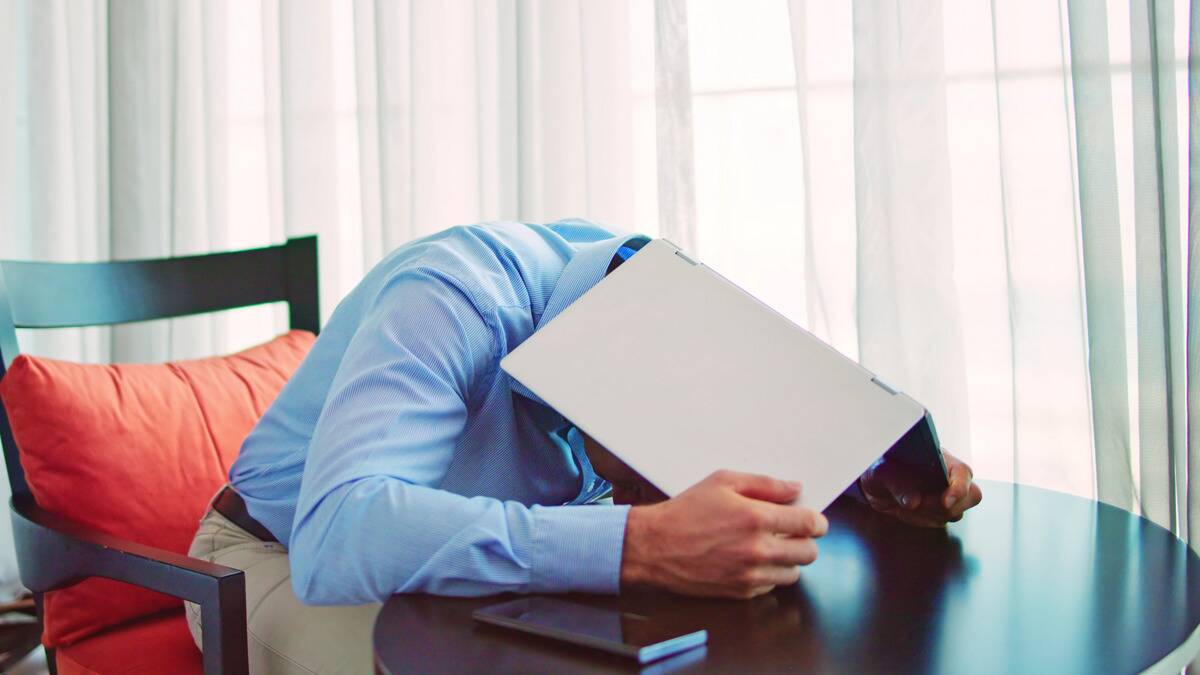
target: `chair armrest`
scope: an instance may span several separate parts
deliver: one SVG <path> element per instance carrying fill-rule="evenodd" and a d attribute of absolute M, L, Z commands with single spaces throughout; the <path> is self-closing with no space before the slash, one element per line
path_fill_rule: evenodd
<path fill-rule="evenodd" d="M 10 503 L 17 556 L 22 582 L 32 591 L 41 593 L 67 587 L 89 577 L 101 577 L 129 583 L 198 604 L 201 608 L 204 671 L 207 675 L 248 673 L 245 579 L 242 571 L 100 533 L 41 509 L 30 498 L 14 497 Z"/>

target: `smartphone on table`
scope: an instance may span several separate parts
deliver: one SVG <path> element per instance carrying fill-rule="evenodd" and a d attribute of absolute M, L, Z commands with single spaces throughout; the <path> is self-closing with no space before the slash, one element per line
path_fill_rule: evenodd
<path fill-rule="evenodd" d="M 664 625 L 646 616 L 630 612 L 599 608 L 549 597 L 532 596 L 474 610 L 472 617 L 478 621 L 593 648 L 636 659 L 640 663 L 648 663 L 706 644 L 707 630 L 684 631 Z"/>

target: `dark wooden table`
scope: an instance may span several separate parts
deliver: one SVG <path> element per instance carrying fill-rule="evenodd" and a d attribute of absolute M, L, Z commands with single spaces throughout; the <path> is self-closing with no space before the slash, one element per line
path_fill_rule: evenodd
<path fill-rule="evenodd" d="M 804 569 L 800 583 L 750 601 L 699 600 L 660 593 L 626 593 L 618 597 L 566 596 L 572 600 L 638 612 L 686 628 L 707 628 L 708 646 L 649 666 L 655 672 L 823 672 L 1122 673 L 1179 670 L 1200 648 L 1200 558 L 1166 530 L 1117 508 L 1047 490 L 983 481 L 984 502 L 947 530 L 919 530 L 898 525 L 850 501 L 838 501 L 827 512 L 832 522 L 816 563 Z M 414 595 L 392 597 L 380 613 L 372 639 L 380 672 L 560 672 L 637 671 L 636 664 L 614 656 L 475 623 L 470 611 L 505 598 L 462 599 Z"/>

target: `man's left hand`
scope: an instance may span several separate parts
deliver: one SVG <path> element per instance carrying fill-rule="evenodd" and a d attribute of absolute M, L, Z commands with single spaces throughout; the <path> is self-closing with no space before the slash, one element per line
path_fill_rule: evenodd
<path fill-rule="evenodd" d="M 882 460 L 871 467 L 860 477 L 859 484 L 868 503 L 874 510 L 894 517 L 907 524 L 924 527 L 943 527 L 946 523 L 960 520 L 964 512 L 980 503 L 982 496 L 981 490 L 973 481 L 973 473 L 969 466 L 947 452 L 943 452 L 948 474 L 949 486 L 941 493 L 922 493 L 913 488 L 915 482 L 909 468 L 895 461 Z"/>

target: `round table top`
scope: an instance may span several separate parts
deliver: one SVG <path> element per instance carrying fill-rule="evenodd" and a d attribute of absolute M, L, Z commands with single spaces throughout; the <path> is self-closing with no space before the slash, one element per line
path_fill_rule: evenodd
<path fill-rule="evenodd" d="M 801 582 L 752 600 L 704 600 L 657 592 L 628 592 L 616 597 L 572 595 L 565 599 L 640 613 L 685 629 L 708 629 L 708 646 L 650 665 L 656 671 L 1019 672 L 1138 672 L 1151 668 L 1182 667 L 1200 639 L 1200 558 L 1165 529 L 1116 507 L 1038 488 L 982 480 L 984 501 L 961 521 L 939 531 L 905 527 L 842 498 L 826 511 L 832 524 L 815 563 L 803 569 Z M 373 643 L 380 672 L 557 672 L 636 671 L 637 664 L 624 658 L 472 621 L 471 611 L 508 598 L 450 598 L 400 594 L 387 601 L 376 622 Z"/>

